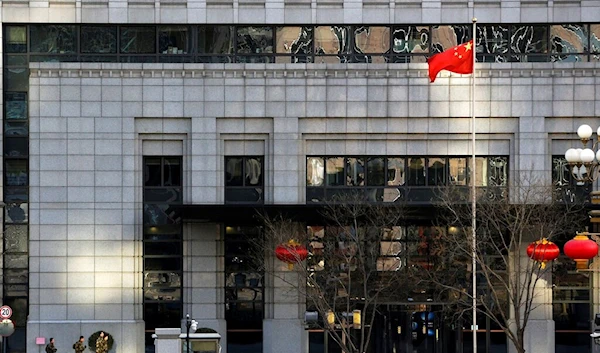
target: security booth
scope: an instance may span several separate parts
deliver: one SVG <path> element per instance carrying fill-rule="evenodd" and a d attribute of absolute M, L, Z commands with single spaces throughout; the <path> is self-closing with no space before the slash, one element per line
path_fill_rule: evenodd
<path fill-rule="evenodd" d="M 183 333 L 179 336 L 182 341 L 182 353 L 221 353 L 221 348 L 220 343 L 221 335 L 217 333 L 190 333 L 188 338 L 187 333 Z M 189 341 L 189 347 L 187 346 Z"/>

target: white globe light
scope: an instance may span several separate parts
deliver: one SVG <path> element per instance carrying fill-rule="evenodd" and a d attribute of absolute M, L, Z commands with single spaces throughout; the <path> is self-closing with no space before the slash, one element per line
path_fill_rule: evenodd
<path fill-rule="evenodd" d="M 585 124 L 583 125 L 582 125 L 577 129 L 577 133 L 580 138 L 583 139 L 589 139 L 591 136 L 593 132 L 592 128 L 589 125 Z"/>
<path fill-rule="evenodd" d="M 596 160 L 600 162 L 600 151 L 599 149 L 596 153 Z"/>
<path fill-rule="evenodd" d="M 567 150 L 565 154 L 565 159 L 570 163 L 575 163 L 579 162 L 579 153 L 576 148 L 571 148 Z"/>
<path fill-rule="evenodd" d="M 584 151 L 580 148 L 578 148 L 576 149 L 577 153 L 577 157 L 576 161 L 577 163 L 581 163 L 582 162 L 581 157 L 581 152 Z"/>
<path fill-rule="evenodd" d="M 597 135 L 600 136 L 600 126 L 597 130 Z"/>
<path fill-rule="evenodd" d="M 585 149 L 581 152 L 580 157 L 581 161 L 584 163 L 589 163 L 593 162 L 596 155 L 593 150 L 589 149 Z"/>

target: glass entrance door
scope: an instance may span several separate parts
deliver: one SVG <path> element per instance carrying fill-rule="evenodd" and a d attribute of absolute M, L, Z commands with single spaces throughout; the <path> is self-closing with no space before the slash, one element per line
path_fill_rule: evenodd
<path fill-rule="evenodd" d="M 381 353 L 452 353 L 453 349 L 449 351 L 444 342 L 446 341 L 453 342 L 454 338 L 452 330 L 443 328 L 439 315 L 441 307 L 429 305 L 413 304 L 409 305 L 389 305 L 386 310 L 379 317 L 376 333 L 377 337 L 375 341 L 376 348 L 376 352 Z"/>

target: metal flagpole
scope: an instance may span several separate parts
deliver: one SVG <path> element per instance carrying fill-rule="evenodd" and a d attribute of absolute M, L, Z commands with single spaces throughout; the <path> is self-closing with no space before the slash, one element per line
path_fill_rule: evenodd
<path fill-rule="evenodd" d="M 472 246 L 472 315 L 473 352 L 473 353 L 477 353 L 477 310 L 476 306 L 477 302 L 477 288 L 476 275 L 477 263 L 476 258 L 477 254 L 476 233 L 476 189 L 475 185 L 476 179 L 476 163 L 475 159 L 476 153 L 476 131 L 475 94 L 476 90 L 475 77 L 476 49 L 476 24 L 477 20 L 474 16 L 471 23 L 473 23 L 472 32 L 473 67 L 471 79 L 471 113 L 472 117 L 471 122 L 472 151 L 471 158 L 471 196 L 472 220 L 471 224 Z"/>

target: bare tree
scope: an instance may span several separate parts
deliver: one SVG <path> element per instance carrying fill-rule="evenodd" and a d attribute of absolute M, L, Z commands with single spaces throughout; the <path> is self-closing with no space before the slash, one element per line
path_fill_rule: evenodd
<path fill-rule="evenodd" d="M 487 317 L 503 331 L 518 353 L 525 353 L 526 348 L 525 333 L 531 315 L 543 302 L 540 297 L 540 288 L 546 285 L 544 279 L 549 279 L 551 266 L 546 267 L 527 258 L 526 249 L 529 243 L 545 238 L 550 240 L 561 234 L 573 234 L 578 225 L 583 224 L 585 214 L 580 207 L 554 202 L 552 187 L 539 182 L 534 177 L 524 177 L 505 188 L 501 187 L 479 190 L 476 208 L 476 250 L 472 248 L 471 208 L 467 200 L 468 190 L 450 187 L 440 191 L 441 223 L 448 226 L 447 236 L 435 238 L 433 246 L 438 262 L 429 275 L 434 284 L 442 290 L 449 303 L 448 307 L 453 315 L 467 320 L 472 309 L 471 262 L 473 253 L 476 257 L 478 286 L 477 297 L 477 312 Z"/>
<path fill-rule="evenodd" d="M 307 310 L 315 310 L 320 318 L 317 323 L 341 348 L 344 353 L 361 353 L 369 351 L 375 319 L 382 303 L 403 295 L 409 285 L 418 282 L 415 275 L 418 271 L 402 265 L 401 252 L 408 251 L 407 247 L 400 249 L 396 246 L 390 246 L 385 240 L 399 238 L 398 227 L 406 218 L 405 206 L 399 205 L 378 205 L 366 202 L 355 196 L 325 205 L 322 210 L 322 220 L 313 224 L 301 224 L 283 215 L 271 216 L 261 214 L 265 236 L 258 246 L 261 252 L 268 258 L 274 259 L 277 245 L 286 244 L 291 240 L 304 245 L 308 251 L 308 259 L 295 258 L 292 270 L 276 260 L 270 267 L 267 263 L 265 271 L 284 283 L 292 294 L 300 296 L 299 301 L 306 300 Z M 356 319 L 360 310 L 360 322 Z"/>

